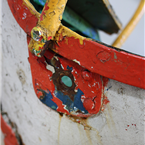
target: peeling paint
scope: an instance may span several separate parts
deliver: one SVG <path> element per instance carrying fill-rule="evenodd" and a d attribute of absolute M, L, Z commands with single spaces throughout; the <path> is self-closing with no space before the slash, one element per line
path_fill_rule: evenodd
<path fill-rule="evenodd" d="M 60 26 L 57 33 L 56 34 L 54 40 L 56 40 L 58 42 L 63 40 L 65 38 L 65 41 L 67 39 L 68 39 L 67 42 L 68 45 L 69 36 L 70 37 L 73 37 L 74 39 L 78 39 L 78 40 L 81 46 L 82 45 L 83 45 L 84 42 L 82 41 L 87 38 L 84 38 L 86 37 L 81 36 L 75 32 L 62 25 L 60 25 Z M 68 37 L 66 38 L 65 37 L 66 37 Z"/>
<path fill-rule="evenodd" d="M 5 145 L 24 145 L 24 144 L 20 135 L 19 133 L 18 135 L 18 130 L 16 124 L 12 122 L 11 121 L 8 116 L 7 113 L 2 112 L 1 117 L 1 129 L 4 135 L 4 141 Z"/>
<path fill-rule="evenodd" d="M 66 58 L 61 58 L 54 53 L 48 50 L 45 53 L 44 57 L 38 58 L 33 55 L 29 53 L 29 61 L 31 65 L 31 68 L 32 72 L 36 75 L 33 75 L 33 84 L 37 95 L 43 103 L 55 110 L 62 113 L 67 113 L 65 114 L 76 116 L 85 117 L 89 116 L 93 114 L 97 114 L 101 109 L 100 108 L 102 103 L 101 100 L 103 88 L 101 78 L 99 75 L 87 72 L 86 70 L 74 62 L 64 59 Z M 69 87 L 64 84 L 62 84 L 61 76 L 67 76 L 71 79 L 72 83 L 73 84 Z M 92 99 L 94 102 L 93 108 L 89 109 L 88 108 L 85 104 L 87 104 L 85 100 L 87 100 L 87 98 Z M 53 71 L 46 69 L 47 64 L 51 65 L 55 71 Z M 86 73 L 82 76 L 82 72 Z M 88 85 L 92 86 L 88 89 Z M 90 79 L 87 77 L 90 76 Z M 39 69 L 40 73 L 38 71 Z M 84 99 L 81 98 L 83 97 Z"/>
<path fill-rule="evenodd" d="M 47 0 L 43 10 L 42 12 L 39 20 L 38 23 L 39 26 L 45 29 L 45 33 L 48 33 L 45 35 L 50 36 L 52 37 L 53 40 L 54 35 L 55 37 L 56 32 L 61 24 L 62 15 L 67 1 L 65 0 L 58 0 L 60 1 L 52 0 Z M 49 26 L 48 24 L 49 21 Z"/>
<path fill-rule="evenodd" d="M 132 68 L 130 63 L 134 62 L 135 58 L 142 63 L 143 59 L 140 57 L 136 57 L 123 51 L 119 51 L 103 44 L 98 43 L 86 38 L 81 36 L 62 25 L 61 24 L 62 15 L 67 1 L 63 0 L 56 1 L 56 0 L 46 1 L 46 3 L 39 20 L 37 19 L 38 24 L 35 25 L 31 30 L 31 41 L 29 35 L 28 38 L 29 50 L 37 56 L 29 53 L 29 61 L 31 65 L 31 69 L 33 78 L 33 85 L 36 93 L 41 102 L 53 109 L 61 113 L 82 117 L 87 117 L 98 113 L 102 110 L 104 110 L 105 105 L 109 102 L 104 94 L 104 88 L 108 81 L 108 79 L 104 80 L 102 78 L 99 74 L 111 78 L 127 82 L 126 78 L 129 79 L 129 83 L 134 84 L 138 86 L 144 87 L 143 83 L 141 84 L 138 77 L 142 77 L 143 69 L 139 67 L 139 75 L 134 74 L 130 71 L 138 68 L 138 64 L 135 68 L 133 63 Z M 69 77 L 72 83 L 69 87 L 63 82 L 62 77 Z M 30 15 L 29 13 L 33 9 L 30 4 L 28 4 L 29 12 L 23 12 L 22 17 Z M 49 70 L 48 65 L 47 64 L 51 65 L 55 71 Z M 87 71 L 91 74 L 90 81 L 87 73 L 81 73 Z M 50 51 L 53 50 L 61 56 L 58 56 L 53 52 Z M 116 70 L 121 72 L 117 73 L 113 71 L 117 71 Z M 34 16 L 33 12 L 32 14 L 33 18 Z M 132 80 L 132 74 L 134 77 Z M 77 66 L 76 62 L 79 64 Z M 124 72 L 126 73 L 124 77 Z M 125 76 L 128 74 L 128 77 Z"/>

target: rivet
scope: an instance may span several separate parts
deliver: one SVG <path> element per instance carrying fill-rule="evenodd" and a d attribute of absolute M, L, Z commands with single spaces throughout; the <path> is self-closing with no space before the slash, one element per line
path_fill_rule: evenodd
<path fill-rule="evenodd" d="M 94 109 L 95 105 L 92 99 L 90 98 L 86 98 L 83 103 L 83 105 L 86 110 L 90 110 Z"/>
<path fill-rule="evenodd" d="M 92 77 L 91 76 L 90 72 L 86 71 L 83 71 L 82 74 L 82 78 L 83 76 L 84 80 L 88 81 L 91 80 Z"/>

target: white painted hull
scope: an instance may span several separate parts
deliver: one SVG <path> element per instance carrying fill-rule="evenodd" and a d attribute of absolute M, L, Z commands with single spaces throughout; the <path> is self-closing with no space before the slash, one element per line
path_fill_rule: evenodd
<path fill-rule="evenodd" d="M 2 25 L 3 29 L 2 36 L 2 48 L 3 52 L 2 57 L 2 105 L 3 111 L 7 112 L 11 120 L 17 125 L 19 134 L 20 134 L 25 145 L 144 145 L 144 114 L 145 90 L 131 86 L 112 80 L 109 81 L 107 88 L 111 88 L 107 91 L 105 91 L 106 95 L 110 101 L 106 108 L 103 112 L 98 115 L 88 118 L 86 121 L 86 123 L 94 128 L 91 130 L 84 130 L 84 126 L 80 124 L 76 123 L 71 120 L 66 116 L 61 117 L 58 113 L 49 108 L 40 102 L 36 96 L 33 89 L 32 82 L 30 67 L 28 60 L 28 51 L 26 38 L 25 34 L 13 17 L 8 6 L 7 1 L 3 0 L 3 4 Z"/>

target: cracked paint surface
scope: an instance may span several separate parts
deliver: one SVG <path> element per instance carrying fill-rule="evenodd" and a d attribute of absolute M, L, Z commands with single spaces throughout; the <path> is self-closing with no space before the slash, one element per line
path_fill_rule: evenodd
<path fill-rule="evenodd" d="M 107 108 L 101 113 L 92 117 L 87 118 L 86 122 L 92 127 L 97 130 L 90 130 L 86 131 L 82 125 L 71 121 L 64 114 L 60 120 L 60 115 L 56 112 L 44 105 L 37 99 L 35 94 L 33 90 L 31 74 L 27 57 L 28 57 L 26 41 L 26 35 L 23 31 L 18 25 L 13 17 L 5 0 L 3 0 L 3 26 L 2 24 L 3 30 L 3 56 L 2 61 L 3 65 L 2 70 L 3 71 L 2 76 L 2 103 L 4 111 L 8 112 L 9 116 L 17 125 L 24 142 L 27 145 L 35 145 L 37 144 L 42 145 L 51 144 L 68 145 L 68 144 L 72 145 L 76 144 L 77 145 L 91 144 L 96 145 L 96 143 L 99 145 L 111 145 L 113 144 L 122 145 L 127 143 L 128 145 L 139 144 L 144 144 L 144 128 L 144 115 L 143 111 L 144 107 L 143 100 L 144 102 L 144 90 L 139 88 L 127 85 L 110 79 L 109 83 L 105 89 L 105 93 L 111 102 L 106 106 Z M 16 72 L 20 70 L 19 76 Z M 23 75 L 22 70 L 23 70 L 25 75 Z"/>
<path fill-rule="evenodd" d="M 94 72 L 106 77 L 119 81 L 124 83 L 142 88 L 145 88 L 145 80 L 144 75 L 145 69 L 144 65 L 145 59 L 144 57 L 138 56 L 114 47 L 108 46 L 105 44 L 99 42 L 95 42 L 91 40 L 85 38 L 70 30 L 64 26 L 62 26 L 59 21 L 58 26 L 52 25 L 55 26 L 54 34 L 57 30 L 59 31 L 55 34 L 54 42 L 55 40 L 58 44 L 54 47 L 51 47 L 52 50 L 64 57 L 71 60 L 77 60 L 80 64 L 82 66 L 86 68 L 92 72 Z M 28 2 L 29 1 L 20 0 L 19 2 L 13 1 L 15 2 L 11 1 L 8 0 L 9 5 L 13 14 L 15 18 L 19 24 L 30 37 L 30 35 L 32 28 L 36 26 L 39 19 L 40 15 Z M 26 21 L 23 20 L 18 17 L 22 18 L 24 13 L 26 13 Z M 59 17 L 58 14 L 62 14 L 60 13 L 64 11 L 61 8 L 61 12 L 57 14 L 56 15 L 58 21 Z M 31 46 L 33 46 L 33 42 L 29 44 L 29 48 L 31 51 Z M 51 37 L 47 38 L 52 40 L 54 35 L 53 34 L 51 39 Z M 16 15 L 16 12 L 19 12 L 19 15 Z M 44 49 L 41 45 L 41 49 L 43 50 Z M 17 8 L 21 10 L 17 11 Z M 108 52 L 109 54 L 111 56 L 108 56 Z M 106 59 L 104 63 L 104 61 L 105 57 Z M 46 29 L 42 27 L 42 28 L 46 30 Z M 29 21 L 30 25 L 28 23 Z M 32 22 L 33 19 L 33 24 Z M 46 33 L 47 35 L 47 30 Z M 115 53 L 115 58 L 114 56 Z"/>
<path fill-rule="evenodd" d="M 4 141 L 5 145 L 19 145 L 18 141 L 17 140 L 16 136 L 12 129 L 5 121 L 2 116 L 1 114 L 1 129 L 4 135 Z"/>
<path fill-rule="evenodd" d="M 117 48 L 112 48 L 103 44 L 96 42 L 92 41 L 81 36 L 65 27 L 61 25 L 62 14 L 65 7 L 66 1 L 62 0 L 58 1 L 47 1 L 38 21 L 38 25 L 42 31 L 43 35 L 41 36 L 45 39 L 35 40 L 34 37 L 35 32 L 30 34 L 32 38 L 29 44 L 29 49 L 37 56 L 42 58 L 35 57 L 29 53 L 30 56 L 29 61 L 31 65 L 33 80 L 34 89 L 40 100 L 48 106 L 59 112 L 70 114 L 77 116 L 89 116 L 92 114 L 97 114 L 101 110 L 102 100 L 104 99 L 103 95 L 103 91 L 104 84 L 103 80 L 99 74 L 122 82 L 144 88 L 144 77 L 143 79 L 144 68 L 140 66 L 142 66 L 145 59 L 139 56 L 135 56 L 126 52 L 122 51 L 118 51 Z M 61 80 L 67 71 L 70 71 L 70 75 L 72 75 L 71 81 L 75 84 L 72 87 L 72 91 L 70 86 L 69 89 L 65 86 L 63 89 L 58 86 L 63 85 Z M 54 67 L 55 71 L 54 73 L 50 72 L 50 73 L 40 69 L 42 67 L 46 69 L 46 63 Z M 49 48 L 56 52 L 65 58 L 57 57 L 55 57 L 55 53 L 51 54 L 51 51 L 47 50 Z M 78 63 L 79 68 L 75 75 L 73 72 L 75 68 L 76 70 L 77 65 L 76 63 L 70 64 L 73 62 L 68 60 L 72 60 Z M 83 83 L 85 79 L 90 79 L 91 77 L 91 82 L 86 81 L 90 83 L 85 87 L 87 83 Z M 83 79 L 79 80 L 79 77 L 76 75 L 82 76 L 83 74 Z M 86 71 L 86 70 L 91 73 L 90 78 Z M 63 66 L 65 63 L 69 63 L 65 67 Z M 53 64 L 52 61 L 56 58 L 57 58 Z M 33 10 L 29 6 L 30 12 Z M 27 13 L 22 13 L 26 15 L 22 15 L 26 17 Z M 50 25 L 46 25 L 49 20 Z M 35 66 L 39 61 L 39 66 Z M 84 73 L 82 74 L 80 73 L 81 69 Z M 34 79 L 38 83 L 36 84 L 34 83 Z M 72 67 L 72 70 L 66 69 Z M 47 88 L 45 84 L 49 84 Z M 94 85 L 95 90 L 92 89 Z M 80 68 L 86 68 L 83 70 Z M 86 90 L 89 88 L 88 92 Z M 48 104 L 48 99 L 50 101 Z M 41 78 L 42 73 L 43 77 Z M 61 72 L 63 69 L 63 73 Z M 44 42 L 41 41 L 44 40 Z"/>
<path fill-rule="evenodd" d="M 104 88 L 108 79 L 104 79 L 99 75 L 88 71 L 84 68 L 74 62 L 61 57 L 57 56 L 54 52 L 47 50 L 44 55 L 43 57 L 39 58 L 30 53 L 29 54 L 29 61 L 31 65 L 31 68 L 33 80 L 33 84 L 35 91 L 35 92 L 40 100 L 46 105 L 59 112 L 64 113 L 68 115 L 80 116 L 81 117 L 86 117 L 99 113 L 103 104 L 104 97 L 103 92 L 104 92 Z M 72 81 L 72 87 L 68 87 L 64 84 L 61 81 L 62 76 L 69 76 Z M 46 64 L 46 63 L 54 68 L 54 72 L 51 71 L 51 69 L 47 69 Z"/>

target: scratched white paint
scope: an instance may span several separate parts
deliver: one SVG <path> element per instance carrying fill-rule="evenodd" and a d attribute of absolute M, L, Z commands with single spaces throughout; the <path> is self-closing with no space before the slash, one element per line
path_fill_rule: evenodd
<path fill-rule="evenodd" d="M 1 128 L 0 131 L 0 145 L 5 145 L 4 142 L 4 133 L 3 135 Z"/>
<path fill-rule="evenodd" d="M 10 11 L 6 0 L 3 0 L 2 27 L 3 31 L 2 36 L 2 79 L 2 104 L 3 110 L 7 112 L 11 120 L 17 124 L 18 131 L 22 137 L 23 141 L 25 145 L 144 145 L 144 109 L 145 107 L 143 103 L 145 96 L 145 91 L 141 89 L 123 84 L 119 82 L 112 80 L 111 79 L 107 87 L 107 88 L 111 87 L 107 92 L 107 97 L 109 98 L 110 102 L 104 112 L 88 119 L 88 124 L 95 129 L 89 131 L 85 130 L 83 126 L 73 122 L 66 116 L 60 117 L 58 113 L 52 110 L 41 103 L 37 98 L 34 92 L 33 88 L 30 68 L 28 60 L 28 54 L 27 47 L 26 36 L 13 17 Z"/>

